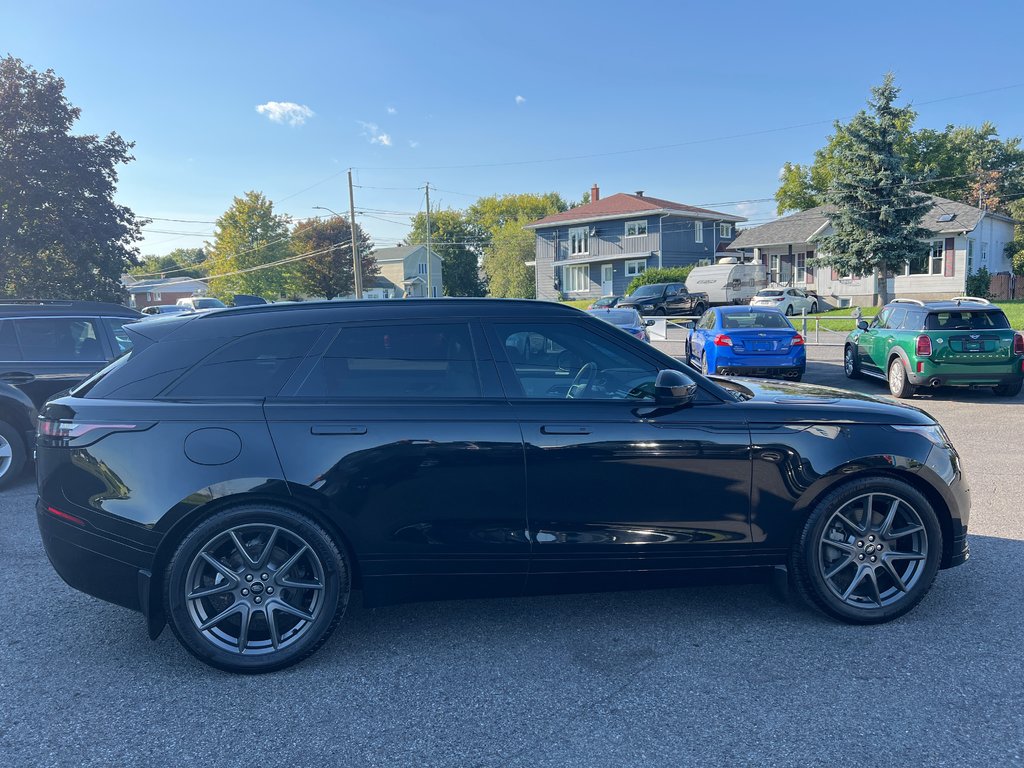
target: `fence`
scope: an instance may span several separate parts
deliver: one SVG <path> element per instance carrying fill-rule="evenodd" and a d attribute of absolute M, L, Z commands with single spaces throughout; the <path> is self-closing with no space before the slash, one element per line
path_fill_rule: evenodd
<path fill-rule="evenodd" d="M 825 346 L 843 346 L 847 334 L 862 317 L 854 315 L 829 315 L 825 317 L 814 315 L 807 315 L 805 311 L 800 315 L 794 315 L 789 318 L 801 333 L 807 344 Z M 647 329 L 653 341 L 680 341 L 688 335 L 694 323 L 699 320 L 701 316 L 653 316 L 654 324 Z M 678 332 L 683 338 L 671 338 L 669 334 L 673 330 Z"/>

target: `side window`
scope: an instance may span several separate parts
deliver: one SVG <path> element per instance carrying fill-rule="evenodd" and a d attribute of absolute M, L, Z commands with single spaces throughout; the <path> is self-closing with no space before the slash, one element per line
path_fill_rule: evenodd
<path fill-rule="evenodd" d="M 908 310 L 903 322 L 899 327 L 904 330 L 917 331 L 924 330 L 925 320 L 925 313 L 918 310 Z"/>
<path fill-rule="evenodd" d="M 885 320 L 885 326 L 879 326 L 888 329 L 897 329 L 901 328 L 907 314 L 907 310 L 904 308 L 895 308 L 888 316 Z"/>
<path fill-rule="evenodd" d="M 536 323 L 523 322 L 495 324 L 494 329 L 499 347 L 503 349 L 515 381 L 521 389 L 521 395 L 530 398 L 575 398 L 597 400 L 643 400 L 653 398 L 653 388 L 657 370 L 654 365 L 589 329 L 574 323 Z"/>
<path fill-rule="evenodd" d="M 303 397 L 373 399 L 473 398 L 482 395 L 468 324 L 462 323 L 408 324 L 382 322 L 371 325 L 344 326 L 326 352 L 299 387 L 296 396 Z"/>
<path fill-rule="evenodd" d="M 133 320 L 113 318 L 104 318 L 114 341 L 114 356 L 117 357 L 132 349 L 132 341 L 123 326 Z"/>
<path fill-rule="evenodd" d="M 890 308 L 881 310 L 870 324 L 870 328 L 885 328 L 889 316 L 891 312 Z"/>
<path fill-rule="evenodd" d="M 229 342 L 196 365 L 164 394 L 171 398 L 208 397 L 264 397 L 276 395 L 322 331 L 322 327 L 294 327 L 254 333 Z"/>
<path fill-rule="evenodd" d="M 703 330 L 709 330 L 713 328 L 715 323 L 715 316 L 713 312 L 707 311 L 701 319 L 698 327 Z"/>
<path fill-rule="evenodd" d="M 0 361 L 20 361 L 22 357 L 15 330 L 13 320 L 0 320 Z"/>
<path fill-rule="evenodd" d="M 32 361 L 79 362 L 104 361 L 104 350 L 98 334 L 95 320 L 83 318 L 24 318 L 14 321 L 24 358 Z"/>

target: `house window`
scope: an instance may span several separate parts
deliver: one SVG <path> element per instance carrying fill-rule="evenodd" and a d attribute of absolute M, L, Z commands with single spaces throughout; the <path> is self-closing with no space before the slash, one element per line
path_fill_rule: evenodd
<path fill-rule="evenodd" d="M 647 265 L 645 260 L 631 260 L 625 262 L 625 273 L 627 277 L 633 277 L 642 274 L 645 270 Z"/>
<path fill-rule="evenodd" d="M 730 223 L 719 223 L 719 238 L 731 238 L 733 234 L 733 225 Z"/>
<path fill-rule="evenodd" d="M 645 220 L 637 220 L 635 221 L 629 221 L 625 223 L 625 237 L 631 237 L 646 236 L 648 232 L 648 222 Z"/>
<path fill-rule="evenodd" d="M 580 255 L 589 253 L 589 230 L 587 227 L 569 228 L 570 253 L 573 255 Z"/>
<path fill-rule="evenodd" d="M 769 270 L 769 281 L 776 284 L 779 280 L 780 258 L 779 254 L 771 254 L 769 258 L 770 267 Z"/>
<path fill-rule="evenodd" d="M 801 284 L 806 283 L 806 253 L 799 253 L 795 255 L 795 279 L 796 283 Z"/>
<path fill-rule="evenodd" d="M 427 275 L 427 265 L 426 261 L 421 261 L 418 265 L 418 275 Z"/>
<path fill-rule="evenodd" d="M 563 284 L 565 292 L 582 292 L 590 290 L 589 265 L 580 265 L 578 266 L 569 266 L 563 268 Z"/>
<path fill-rule="evenodd" d="M 974 239 L 967 239 L 967 252 L 966 259 L 967 273 L 972 275 L 973 271 L 974 243 Z"/>
<path fill-rule="evenodd" d="M 943 271 L 944 245 L 942 239 L 931 242 L 927 253 L 913 258 L 908 261 L 905 273 L 907 275 L 941 275 Z"/>
<path fill-rule="evenodd" d="M 699 221 L 694 221 L 694 229 L 695 243 L 703 243 L 703 223 Z"/>

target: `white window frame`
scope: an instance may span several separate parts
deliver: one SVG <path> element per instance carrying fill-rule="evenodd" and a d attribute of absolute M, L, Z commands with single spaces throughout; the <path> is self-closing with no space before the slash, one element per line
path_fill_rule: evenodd
<path fill-rule="evenodd" d="M 801 284 L 805 284 L 807 275 L 806 268 L 806 253 L 797 253 L 794 258 L 794 267 L 795 273 L 794 282 Z"/>
<path fill-rule="evenodd" d="M 703 230 L 703 222 L 697 219 L 694 223 L 694 235 L 695 243 L 704 243 Z"/>
<path fill-rule="evenodd" d="M 731 238 L 733 233 L 733 227 L 732 223 L 720 222 L 719 225 L 719 238 Z"/>
<path fill-rule="evenodd" d="M 588 292 L 591 290 L 590 279 L 590 264 L 584 265 L 571 265 L 563 266 L 562 284 L 564 293 L 577 293 Z"/>
<path fill-rule="evenodd" d="M 775 283 L 779 283 L 780 271 L 780 262 L 781 264 L 780 254 L 769 254 L 769 270 L 770 282 Z"/>
<path fill-rule="evenodd" d="M 967 238 L 966 261 L 967 273 L 972 275 L 973 271 L 974 251 L 974 238 Z"/>
<path fill-rule="evenodd" d="M 648 235 L 648 222 L 645 218 L 638 220 L 633 220 L 625 222 L 625 237 L 643 237 Z M 640 231 L 642 227 L 642 232 Z"/>
<path fill-rule="evenodd" d="M 647 264 L 646 259 L 642 259 L 638 260 L 629 260 L 625 262 L 625 273 L 626 277 L 634 277 L 639 275 L 646 271 Z"/>
<path fill-rule="evenodd" d="M 921 273 L 910 273 L 910 261 L 908 260 L 905 266 L 904 276 L 912 276 L 917 277 L 943 275 L 944 271 L 944 240 L 934 240 L 929 242 L 929 251 L 926 260 L 928 271 Z M 933 270 L 937 259 L 939 266 L 938 271 Z"/>
<path fill-rule="evenodd" d="M 568 230 L 569 238 L 570 255 L 585 255 L 589 253 L 589 227 L 573 227 Z"/>

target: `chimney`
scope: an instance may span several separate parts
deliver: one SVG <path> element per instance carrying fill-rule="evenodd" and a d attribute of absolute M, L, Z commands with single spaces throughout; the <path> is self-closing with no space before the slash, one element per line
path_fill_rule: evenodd
<path fill-rule="evenodd" d="M 636 197 L 643 197 L 644 195 L 644 190 L 637 190 L 635 194 Z"/>
<path fill-rule="evenodd" d="M 591 202 L 595 202 L 599 201 L 600 195 L 599 186 L 595 183 L 591 189 Z"/>

